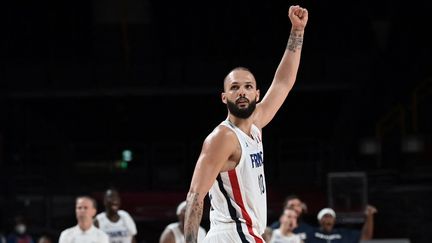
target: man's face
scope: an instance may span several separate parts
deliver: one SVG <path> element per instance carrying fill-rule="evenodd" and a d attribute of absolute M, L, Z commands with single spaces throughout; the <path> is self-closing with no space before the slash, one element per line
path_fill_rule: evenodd
<path fill-rule="evenodd" d="M 96 213 L 96 209 L 94 207 L 93 203 L 90 199 L 86 198 L 79 198 L 76 202 L 76 210 L 75 208 L 76 213 L 76 217 L 78 221 L 81 221 L 92 220 Z"/>
<path fill-rule="evenodd" d="M 328 214 L 326 214 L 321 218 L 320 222 L 319 222 L 322 228 L 325 232 L 331 232 L 333 228 L 335 223 L 335 219 L 332 215 Z"/>
<path fill-rule="evenodd" d="M 297 216 L 298 218 L 296 211 L 295 211 L 291 208 L 287 208 L 289 209 L 285 209 L 283 214 L 280 218 L 280 222 L 282 227 L 287 230 L 291 231 L 295 229 L 297 226 Z"/>
<path fill-rule="evenodd" d="M 230 73 L 225 81 L 224 86 L 224 93 L 222 93 L 222 101 L 226 104 L 228 109 L 230 113 L 239 118 L 245 119 L 251 116 L 254 111 L 256 107 L 256 103 L 259 98 L 259 90 L 256 89 L 256 82 L 253 76 L 250 72 L 243 70 L 237 70 Z"/>
<path fill-rule="evenodd" d="M 120 207 L 121 203 L 120 197 L 115 194 L 111 194 L 111 195 L 105 197 L 104 200 L 104 204 L 106 211 L 110 212 L 114 212 L 114 213 L 118 211 Z"/>

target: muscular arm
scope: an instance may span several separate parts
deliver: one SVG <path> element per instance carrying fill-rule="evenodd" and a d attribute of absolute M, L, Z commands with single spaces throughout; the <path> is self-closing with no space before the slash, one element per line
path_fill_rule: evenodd
<path fill-rule="evenodd" d="M 236 137 L 234 133 L 226 127 L 220 126 L 208 136 L 204 142 L 203 147 L 195 168 L 187 198 L 184 228 L 184 232 L 186 243 L 197 243 L 198 231 L 202 216 L 204 199 L 220 172 L 230 169 L 230 160 L 235 149 L 239 145 Z"/>
<path fill-rule="evenodd" d="M 304 30 L 308 19 L 308 14 L 307 10 L 298 6 L 291 6 L 288 13 L 292 26 L 286 49 L 278 66 L 272 83 L 262 101 L 257 105 L 257 109 L 255 117 L 255 123 L 261 128 L 265 127 L 273 118 L 282 105 L 288 94 L 295 82 L 300 62 L 301 52 L 303 41 Z"/>
<path fill-rule="evenodd" d="M 195 243 L 197 242 L 198 232 L 199 226 L 201 221 L 203 209 L 203 203 L 202 194 L 195 192 L 189 192 L 187 196 L 187 207 L 185 215 L 185 239 L 187 243 Z"/>

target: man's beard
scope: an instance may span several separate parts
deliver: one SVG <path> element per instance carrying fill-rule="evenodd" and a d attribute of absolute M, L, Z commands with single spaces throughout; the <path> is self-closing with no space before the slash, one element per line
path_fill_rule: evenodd
<path fill-rule="evenodd" d="M 254 111 L 256 107 L 256 101 L 254 100 L 252 100 L 246 108 L 240 108 L 234 103 L 228 100 L 227 101 L 227 107 L 230 113 L 234 115 L 234 116 L 242 119 L 246 119 L 250 117 Z"/>

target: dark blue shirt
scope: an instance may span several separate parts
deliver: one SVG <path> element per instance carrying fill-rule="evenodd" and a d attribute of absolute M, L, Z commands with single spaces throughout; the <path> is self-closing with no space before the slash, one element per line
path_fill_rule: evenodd
<path fill-rule="evenodd" d="M 307 243 L 359 243 L 360 239 L 360 231 L 351 229 L 343 228 L 334 228 L 330 233 L 326 233 L 320 230 L 321 229 L 316 229 L 310 239 L 307 240 Z"/>

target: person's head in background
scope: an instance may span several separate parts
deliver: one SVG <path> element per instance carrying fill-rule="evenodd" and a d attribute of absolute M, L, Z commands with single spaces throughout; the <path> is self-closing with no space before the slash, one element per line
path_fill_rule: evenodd
<path fill-rule="evenodd" d="M 50 236 L 46 235 L 42 235 L 38 240 L 38 242 L 36 243 L 52 243 L 54 242 L 51 238 Z"/>
<path fill-rule="evenodd" d="M 97 210 L 97 205 L 96 200 L 89 196 L 80 196 L 76 198 L 76 204 L 75 208 L 76 218 L 78 222 L 78 224 L 82 230 L 86 230 L 90 228 L 93 224 L 93 219 L 96 214 Z"/>
<path fill-rule="evenodd" d="M 183 201 L 177 206 L 176 213 L 181 230 L 182 229 L 184 228 L 184 224 L 186 208 L 186 201 Z"/>
<path fill-rule="evenodd" d="M 307 213 L 307 207 L 305 203 L 300 199 L 300 197 L 294 194 L 292 194 L 285 198 L 284 205 L 284 209 L 288 208 L 292 208 L 297 214 L 299 219 L 300 218 L 306 213 Z"/>
<path fill-rule="evenodd" d="M 317 215 L 318 223 L 319 221 L 320 228 L 323 232 L 327 232 L 327 233 L 332 231 L 334 227 L 336 220 L 336 214 L 334 210 L 330 208 L 322 208 Z"/>
<path fill-rule="evenodd" d="M 297 223 L 298 215 L 296 211 L 292 208 L 289 207 L 284 209 L 282 214 L 279 219 L 280 225 L 280 229 L 284 234 L 291 233 L 297 227 Z"/>
<path fill-rule="evenodd" d="M 26 234 L 27 230 L 27 224 L 23 216 L 22 215 L 18 215 L 14 217 L 14 230 L 17 235 L 22 235 Z"/>
<path fill-rule="evenodd" d="M 105 210 L 108 216 L 115 215 L 116 215 L 121 205 L 121 200 L 119 192 L 115 189 L 111 188 L 106 191 L 104 195 L 104 204 Z"/>

